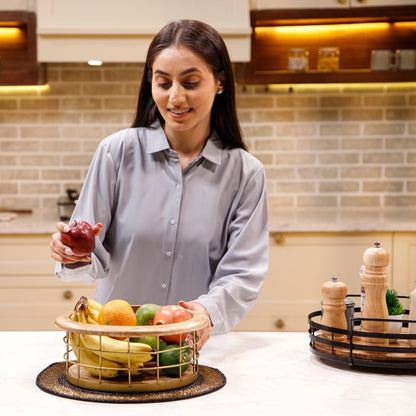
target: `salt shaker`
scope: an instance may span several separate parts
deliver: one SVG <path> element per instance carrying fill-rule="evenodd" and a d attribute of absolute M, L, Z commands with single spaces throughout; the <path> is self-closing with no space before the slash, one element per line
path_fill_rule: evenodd
<path fill-rule="evenodd" d="M 345 313 L 346 308 L 345 301 L 345 297 L 347 293 L 347 286 L 343 283 L 338 281 L 337 276 L 333 276 L 330 281 L 324 282 L 322 286 L 322 291 L 323 299 L 322 304 L 323 314 L 321 323 L 326 326 L 346 330 L 347 328 L 347 323 Z M 343 334 L 333 333 L 333 339 L 336 341 L 345 341 L 347 336 Z M 327 338 L 332 338 L 332 333 L 324 330 L 321 335 Z"/>
<path fill-rule="evenodd" d="M 362 282 L 365 293 L 365 300 L 361 314 L 362 318 L 377 319 L 388 319 L 388 311 L 386 301 L 386 293 L 388 286 L 388 276 L 386 272 L 387 267 L 390 261 L 390 255 L 386 250 L 381 247 L 379 242 L 375 242 L 373 247 L 367 249 L 364 253 L 363 258 L 365 269 L 362 278 Z M 386 333 L 388 328 L 388 322 L 384 321 L 362 320 L 361 327 L 363 331 L 382 333 Z M 388 340 L 381 338 L 372 338 L 364 340 L 373 344 L 388 344 Z"/>

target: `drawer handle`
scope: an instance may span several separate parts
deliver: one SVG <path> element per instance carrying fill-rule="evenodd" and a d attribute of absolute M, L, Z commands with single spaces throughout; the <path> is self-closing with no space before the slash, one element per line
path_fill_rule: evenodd
<path fill-rule="evenodd" d="M 67 300 L 69 300 L 73 299 L 73 292 L 70 290 L 65 290 L 63 293 L 63 298 Z"/>
<path fill-rule="evenodd" d="M 282 329 L 285 327 L 285 323 L 284 320 L 279 318 L 280 319 L 277 319 L 275 323 L 275 327 L 278 329 Z"/>
<path fill-rule="evenodd" d="M 270 233 L 271 236 L 274 240 L 277 245 L 281 245 L 284 244 L 284 237 L 283 233 L 277 232 L 274 232 Z"/>

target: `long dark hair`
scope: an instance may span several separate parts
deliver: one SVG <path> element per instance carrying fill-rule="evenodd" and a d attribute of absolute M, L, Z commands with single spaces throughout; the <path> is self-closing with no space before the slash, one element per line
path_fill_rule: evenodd
<path fill-rule="evenodd" d="M 242 137 L 236 111 L 234 77 L 231 63 L 226 46 L 222 38 L 214 28 L 202 22 L 194 20 L 179 20 L 165 25 L 152 41 L 149 47 L 139 93 L 136 115 L 132 127 L 149 127 L 158 119 L 163 126 L 164 122 L 152 97 L 151 86 L 153 63 L 159 53 L 164 49 L 176 44 L 184 46 L 203 59 L 212 69 L 215 78 L 221 81 L 225 91 L 220 95 L 216 94 L 211 113 L 211 131 L 216 131 L 224 147 L 229 148 L 240 148 L 247 149 Z"/>

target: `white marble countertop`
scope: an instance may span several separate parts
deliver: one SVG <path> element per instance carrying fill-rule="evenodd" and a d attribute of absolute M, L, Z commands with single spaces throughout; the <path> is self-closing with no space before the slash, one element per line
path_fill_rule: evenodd
<path fill-rule="evenodd" d="M 349 210 L 321 209 L 287 210 L 279 209 L 269 209 L 270 232 L 416 232 L 416 209 L 388 209 L 376 211 L 369 209 L 353 209 Z M 42 214 L 21 214 L 9 221 L 0 221 L 0 234 L 50 234 L 56 231 L 55 226 L 58 218 L 52 214 Z"/>
<path fill-rule="evenodd" d="M 200 364 L 218 368 L 225 376 L 227 380 L 225 387 L 209 394 L 184 400 L 157 403 L 135 404 L 118 404 L 87 402 L 59 397 L 40 390 L 35 383 L 37 375 L 52 363 L 63 360 L 64 347 L 62 331 L 38 332 L 12 332 L 2 331 L 0 335 L 0 354 L 2 358 L 2 376 L 0 380 L 1 404 L 2 414 L 8 415 L 49 414 L 69 415 L 86 414 L 90 411 L 101 416 L 118 414 L 121 410 L 127 414 L 174 415 L 222 415 L 271 414 L 313 416 L 389 415 L 394 414 L 414 415 L 415 409 L 413 401 L 416 382 L 416 376 L 409 374 L 403 375 L 361 371 L 341 368 L 326 364 L 310 352 L 308 333 L 260 332 L 234 332 L 222 336 L 212 337 L 200 353 Z"/>
<path fill-rule="evenodd" d="M 269 227 L 271 232 L 400 232 L 409 232 L 416 231 L 416 209 L 387 209 L 375 211 L 374 209 L 351 209 L 347 210 L 333 209 L 319 209 L 285 210 L 269 210 Z"/>
<path fill-rule="evenodd" d="M 14 218 L 8 221 L 0 221 L 0 235 L 3 234 L 53 234 L 56 230 L 56 224 L 59 220 L 59 218 L 50 213 L 44 214 L 35 213 L 31 214 L 19 214 Z"/>

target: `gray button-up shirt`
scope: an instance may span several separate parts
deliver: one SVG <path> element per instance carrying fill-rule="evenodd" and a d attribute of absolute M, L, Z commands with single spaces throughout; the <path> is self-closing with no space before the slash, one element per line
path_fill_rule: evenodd
<path fill-rule="evenodd" d="M 171 149 L 162 127 L 152 128 L 130 128 L 114 133 L 101 142 L 95 154 L 71 220 L 83 220 L 93 224 L 101 221 L 103 228 L 96 242 L 91 264 L 73 269 L 57 264 L 56 273 L 63 280 L 83 280 L 89 282 L 97 281 L 95 298 L 102 303 L 115 298 L 124 299 L 133 304 L 155 303 L 163 305 L 192 300 L 199 302 L 208 310 L 213 326 L 213 333 L 224 333 L 232 329 L 253 306 L 266 274 L 268 266 L 268 223 L 265 172 L 260 162 L 243 149 L 222 149 L 219 141 L 214 135 L 209 138 L 200 156 L 182 170 L 177 153 Z"/>

